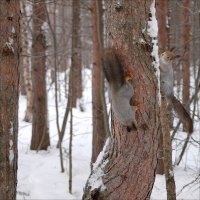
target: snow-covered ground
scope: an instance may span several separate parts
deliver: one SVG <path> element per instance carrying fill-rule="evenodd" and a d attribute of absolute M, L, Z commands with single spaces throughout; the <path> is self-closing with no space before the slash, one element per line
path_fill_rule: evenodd
<path fill-rule="evenodd" d="M 26 105 L 26 99 L 24 96 L 20 96 L 19 109 L 19 139 L 18 146 L 19 152 L 18 175 L 18 190 L 17 199 L 32 199 L 36 200 L 49 199 L 81 199 L 84 186 L 90 172 L 90 164 L 92 144 L 92 121 L 91 98 L 91 88 L 90 71 L 85 69 L 84 74 L 84 98 L 83 96 L 85 111 L 81 112 L 78 108 L 73 110 L 74 119 L 73 124 L 73 131 L 74 135 L 73 140 L 73 185 L 72 189 L 73 193 L 69 195 L 68 188 L 68 151 L 69 125 L 68 123 L 63 145 L 65 172 L 61 174 L 59 152 L 56 146 L 58 138 L 57 135 L 54 95 L 53 89 L 49 90 L 48 95 L 49 123 L 49 127 L 51 143 L 51 147 L 46 151 L 30 151 L 31 129 L 31 124 L 23 121 Z M 190 144 L 180 166 L 174 168 L 177 193 L 177 199 L 183 199 L 200 200 L 200 180 L 190 185 L 181 191 L 182 188 L 187 184 L 193 181 L 198 175 L 200 171 L 200 154 L 199 145 Z M 165 180 L 164 176 L 157 175 L 152 194 L 152 200 L 156 200 L 166 199 Z M 67 101 L 63 98 L 59 104 L 60 124 L 62 121 Z M 196 132 L 192 136 L 195 140 L 199 141 L 200 130 L 199 123 L 195 123 L 195 128 Z M 181 149 L 179 142 L 174 142 L 173 149 L 180 149 L 175 151 L 172 157 L 176 158 Z M 186 135 L 184 134 L 178 134 L 179 139 L 183 139 Z"/>
<path fill-rule="evenodd" d="M 72 195 L 68 193 L 68 152 L 69 130 L 69 123 L 67 124 L 67 128 L 63 142 L 63 147 L 65 172 L 61 173 L 59 154 L 59 152 L 56 146 L 58 139 L 56 123 L 56 118 L 54 94 L 54 89 L 49 90 L 48 95 L 49 125 L 51 145 L 48 151 L 30 151 L 31 131 L 31 124 L 23 121 L 26 105 L 26 99 L 24 96 L 20 96 L 19 111 L 19 128 L 18 149 L 19 153 L 18 170 L 18 190 L 17 199 L 81 199 L 84 185 L 87 178 L 90 172 L 91 146 L 92 138 L 91 131 L 92 133 L 92 121 L 91 98 L 91 88 L 90 71 L 86 70 L 84 73 L 85 80 L 83 84 L 85 88 L 84 93 L 84 105 L 85 111 L 80 113 L 79 109 L 73 109 L 73 180 Z M 67 103 L 63 93 L 63 98 L 59 105 L 60 125 L 62 122 L 66 105 Z"/>

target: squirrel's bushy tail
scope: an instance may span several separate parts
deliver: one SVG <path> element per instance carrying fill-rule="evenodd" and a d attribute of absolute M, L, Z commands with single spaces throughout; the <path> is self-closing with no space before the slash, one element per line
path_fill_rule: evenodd
<path fill-rule="evenodd" d="M 114 87 L 119 88 L 125 83 L 125 79 L 124 68 L 115 51 L 113 50 L 115 49 L 108 48 L 104 50 L 104 55 L 102 59 L 103 63 L 103 68 L 104 74 L 108 82 Z"/>
<path fill-rule="evenodd" d="M 174 95 L 172 101 L 172 102 L 174 110 L 177 114 L 181 121 L 183 123 L 187 130 L 189 134 L 192 134 L 193 130 L 193 121 L 190 116 L 189 114 L 180 102 Z"/>

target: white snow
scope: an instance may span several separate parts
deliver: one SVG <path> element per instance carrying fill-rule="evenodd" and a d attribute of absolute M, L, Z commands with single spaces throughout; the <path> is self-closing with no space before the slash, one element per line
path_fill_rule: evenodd
<path fill-rule="evenodd" d="M 14 153 L 12 149 L 10 149 L 9 152 L 9 162 L 11 166 L 13 163 L 14 157 Z"/>
<path fill-rule="evenodd" d="M 152 52 L 151 53 L 152 57 L 156 60 L 152 63 L 156 71 L 156 75 L 158 83 L 158 101 L 160 106 L 161 104 L 160 86 L 160 75 L 159 62 L 158 45 L 158 38 L 157 40 L 158 32 L 158 25 L 156 17 L 155 0 L 153 0 L 153 1 L 150 7 L 151 18 L 148 22 L 148 33 L 152 40 L 153 48 Z"/>
<path fill-rule="evenodd" d="M 106 141 L 103 149 L 99 154 L 96 161 L 93 165 L 93 170 L 96 172 L 92 174 L 89 180 L 89 186 L 91 186 L 92 190 L 96 188 L 101 188 L 101 190 L 104 190 L 106 188 L 104 184 L 103 183 L 102 179 L 103 173 L 104 175 L 103 169 L 108 162 L 108 160 L 103 161 L 103 158 L 108 147 L 109 143 L 109 137 Z"/>
<path fill-rule="evenodd" d="M 192 170 L 184 170 L 184 169 L 180 167 L 176 167 L 174 171 L 176 186 L 176 191 L 177 199 L 180 200 L 199 200 L 200 198 L 200 194 L 199 181 L 198 181 L 194 184 L 189 185 L 189 186 L 182 190 L 183 187 L 187 184 L 191 182 L 197 177 L 198 173 L 192 172 Z M 156 175 L 156 178 L 153 190 L 151 196 L 151 200 L 163 200 L 167 199 L 166 187 L 164 175 Z"/>
<path fill-rule="evenodd" d="M 69 124 L 67 125 L 67 129 L 63 144 L 64 156 L 65 172 L 61 173 L 59 156 L 59 152 L 56 146 L 58 140 L 56 124 L 56 117 L 54 99 L 54 89 L 49 90 L 48 99 L 49 116 L 51 147 L 46 151 L 30 151 L 31 129 L 31 124 L 27 123 L 23 121 L 26 106 L 26 100 L 24 96 L 20 96 L 19 119 L 19 140 L 18 145 L 19 151 L 17 199 L 32 199 L 36 200 L 46 199 L 50 200 L 57 199 L 82 199 L 83 188 L 90 173 L 90 167 L 92 143 L 92 121 L 91 98 L 91 77 L 90 70 L 84 70 L 84 86 L 85 86 L 83 99 L 85 104 L 85 112 L 80 112 L 79 109 L 73 109 L 74 113 L 73 154 L 73 180 L 72 194 L 68 194 L 68 153 L 69 131 Z M 185 185 L 193 181 L 198 176 L 200 168 L 200 154 L 199 145 L 190 144 L 180 166 L 174 168 L 174 172 L 176 184 L 178 199 L 188 200 L 189 199 L 196 200 L 200 199 L 199 184 L 195 183 L 181 190 Z M 94 169 L 98 169 L 98 173 L 89 181 L 93 188 L 97 188 L 102 185 L 101 189 L 104 189 L 101 177 L 103 173 L 102 169 L 106 163 L 101 163 L 106 147 L 108 146 L 109 140 L 107 140 L 104 150 L 100 154 L 96 163 L 93 165 Z M 166 199 L 165 176 L 157 175 L 151 197 L 152 200 L 157 200 Z M 176 137 L 177 139 L 173 144 L 173 149 L 178 149 L 173 151 L 173 163 L 178 156 L 181 150 L 180 145 L 184 145 L 181 141 L 186 137 L 185 133 L 179 132 Z M 63 98 L 59 104 L 60 122 L 62 122 L 67 101 L 64 98 L 64 93 L 62 93 Z M 195 127 L 196 132 L 191 137 L 197 141 L 200 141 L 198 129 L 200 130 L 199 124 L 196 122 Z M 12 152 L 10 152 L 10 157 L 12 161 Z"/>
<path fill-rule="evenodd" d="M 14 54 L 14 47 L 13 46 L 14 42 L 13 38 L 9 37 L 8 40 L 9 41 L 5 43 L 5 47 L 6 45 L 8 49 L 10 49 Z"/>
<path fill-rule="evenodd" d="M 10 135 L 13 135 L 13 123 L 14 122 L 10 121 L 11 128 L 10 129 Z"/>
<path fill-rule="evenodd" d="M 172 178 L 174 175 L 174 174 L 172 170 L 169 170 L 169 174 Z"/>
<path fill-rule="evenodd" d="M 46 32 L 49 28 L 49 24 L 47 22 L 43 22 L 43 24 L 41 26 L 41 30 L 45 31 Z"/>
<path fill-rule="evenodd" d="M 16 32 L 14 26 L 12 26 L 12 28 L 11 32 L 14 34 Z"/>
<path fill-rule="evenodd" d="M 150 12 L 152 16 L 151 15 L 151 20 L 148 21 L 148 25 L 149 25 L 148 29 L 148 33 L 151 38 L 157 37 L 158 30 L 158 26 L 156 16 L 155 1 L 156 0 L 153 0 L 151 5 L 150 8 Z"/>
<path fill-rule="evenodd" d="M 110 139 L 109 137 L 106 141 L 102 151 L 100 152 L 95 163 L 93 163 L 93 169 L 96 169 L 101 163 L 102 165 L 103 157 L 108 147 L 110 140 Z"/>
<path fill-rule="evenodd" d="M 91 95 L 91 88 L 90 71 L 86 70 L 85 69 L 84 74 L 85 79 L 83 84 L 85 87 L 84 94 L 85 112 L 80 112 L 79 109 L 73 109 L 74 120 L 73 129 L 73 178 L 72 195 L 68 193 L 68 174 L 69 170 L 68 165 L 69 124 L 67 124 L 67 128 L 63 142 L 65 172 L 61 173 L 59 154 L 59 151 L 56 146 L 58 140 L 56 124 L 56 117 L 54 95 L 54 88 L 51 88 L 48 94 L 49 124 L 51 147 L 46 151 L 30 151 L 31 131 L 31 124 L 27 123 L 23 121 L 26 105 L 26 100 L 24 96 L 20 96 L 19 115 L 19 127 L 18 150 L 19 154 L 18 159 L 18 187 L 17 200 L 26 199 L 81 199 L 84 185 L 89 175 L 90 171 L 91 147 L 92 139 L 91 135 L 92 129 Z M 62 122 L 67 101 L 64 97 L 64 91 L 62 91 L 62 100 L 59 104 L 60 123 Z"/>
<path fill-rule="evenodd" d="M 10 138 L 10 145 L 9 143 L 10 147 L 11 149 L 13 145 L 13 142 Z"/>
<path fill-rule="evenodd" d="M 89 187 L 90 185 L 92 190 L 96 188 L 100 188 L 100 187 L 104 189 L 105 187 L 102 181 L 103 172 L 101 167 L 98 167 L 100 168 L 96 168 L 95 171 L 94 169 L 95 173 L 93 173 L 89 180 Z"/>
<path fill-rule="evenodd" d="M 13 164 L 14 156 L 13 145 L 13 141 L 14 140 L 10 139 L 9 144 L 9 162 L 11 166 Z M 10 125 L 11 127 L 9 132 L 11 137 L 13 137 L 13 132 L 14 134 L 13 129 L 13 123 L 14 122 L 10 121 Z"/>

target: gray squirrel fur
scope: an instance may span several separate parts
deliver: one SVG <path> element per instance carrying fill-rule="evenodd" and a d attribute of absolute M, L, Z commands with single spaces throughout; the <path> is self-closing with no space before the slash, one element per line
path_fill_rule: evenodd
<path fill-rule="evenodd" d="M 190 116 L 189 114 L 179 100 L 174 96 L 173 87 L 174 77 L 173 73 L 172 60 L 173 60 L 177 57 L 176 56 L 173 52 L 167 51 L 163 53 L 162 53 L 160 57 L 160 80 L 161 94 L 165 96 L 167 100 L 168 104 L 172 105 L 174 110 L 177 114 L 180 119 L 185 126 L 187 130 L 187 131 L 190 135 L 193 131 L 193 121 Z"/>
<path fill-rule="evenodd" d="M 132 98 L 134 94 L 134 90 L 133 87 L 126 78 L 125 76 L 124 69 L 121 62 L 114 49 L 110 48 L 104 50 L 103 63 L 103 70 L 109 86 L 109 92 L 111 100 L 111 105 L 114 115 L 120 123 L 127 127 L 127 131 L 136 130 L 137 130 L 137 123 L 135 117 L 135 107 L 130 105 L 131 98 Z"/>

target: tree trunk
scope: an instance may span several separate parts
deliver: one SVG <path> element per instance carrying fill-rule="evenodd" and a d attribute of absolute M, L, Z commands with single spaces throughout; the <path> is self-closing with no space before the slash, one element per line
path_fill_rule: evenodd
<path fill-rule="evenodd" d="M 25 86 L 26 96 L 27 101 L 25 114 L 24 121 L 29 122 L 33 121 L 32 120 L 32 110 L 33 106 L 32 91 L 31 75 L 30 68 L 30 56 L 29 58 L 30 52 L 30 45 L 28 37 L 28 31 L 30 27 L 28 27 L 29 25 L 27 21 L 27 15 L 25 2 L 22 1 L 21 3 L 22 17 L 22 21 L 21 19 L 22 25 L 21 23 L 22 47 L 22 52 L 21 63 L 23 68 L 23 72 L 22 76 L 24 77 Z"/>
<path fill-rule="evenodd" d="M 158 23 L 158 38 L 159 50 L 159 54 L 163 53 L 165 50 L 166 52 L 167 36 L 166 20 L 167 14 L 167 1 L 160 0 L 156 0 L 156 15 Z M 159 144 L 158 161 L 157 170 L 157 174 L 164 174 L 164 168 L 163 151 L 163 136 L 164 135 L 160 134 Z"/>
<path fill-rule="evenodd" d="M 23 75 L 24 75 L 24 67 L 23 58 L 23 54 L 24 53 L 20 54 L 20 63 L 19 65 L 20 69 L 19 67 L 20 75 L 20 91 L 21 95 L 24 95 L 25 97 L 26 93 L 25 79 Z M 20 26 L 21 26 L 20 29 L 21 27 L 20 33 L 23 34 L 25 33 L 23 32 L 24 24 L 23 17 L 21 17 Z M 23 46 L 24 38 L 22 37 L 20 37 L 20 44 L 21 48 Z M 20 1 L 20 10 L 22 10 L 22 1 Z"/>
<path fill-rule="evenodd" d="M 103 100 L 102 95 L 103 97 L 102 89 L 103 85 L 102 83 L 103 79 L 102 74 L 102 65 L 101 61 L 103 44 L 103 27 L 102 20 L 103 20 L 102 16 L 103 12 L 102 7 L 102 1 L 100 0 L 92 0 L 92 18 L 93 28 L 92 32 L 93 40 L 93 58 L 92 79 L 92 100 L 93 122 L 93 131 L 92 152 L 92 157 L 91 162 L 93 163 L 96 161 L 97 157 L 102 150 L 105 142 L 106 136 L 106 125 L 104 122 L 104 117 Z"/>
<path fill-rule="evenodd" d="M 23 74 L 24 74 L 24 70 L 22 58 L 20 58 L 20 67 L 19 65 L 20 69 L 19 68 L 20 72 L 20 89 L 21 95 L 26 95 L 26 90 L 25 83 L 26 85 L 25 80 Z M 21 42 L 21 47 L 22 45 L 22 40 Z"/>
<path fill-rule="evenodd" d="M 162 102 L 161 113 L 161 120 L 162 132 L 160 136 L 159 143 L 159 151 L 158 158 L 157 173 L 160 174 L 164 174 L 165 172 L 166 183 L 167 193 L 168 199 L 176 199 L 175 181 L 174 180 L 172 162 L 172 151 L 170 135 L 170 122 L 171 124 L 171 121 L 173 126 L 173 121 L 171 117 L 169 116 L 172 116 L 172 109 L 169 105 L 168 107 L 165 98 Z M 167 31 L 166 22 L 168 6 L 168 1 L 158 0 L 157 1 L 157 5 L 156 9 L 158 24 L 158 36 L 159 52 L 162 53 L 166 51 L 167 43 Z"/>
<path fill-rule="evenodd" d="M 167 40 L 167 29 L 166 24 L 167 26 L 166 22 L 167 14 L 167 0 L 163 1 L 164 0 L 156 0 L 156 15 L 158 22 L 158 38 L 159 50 L 159 54 L 164 52 L 165 50 L 166 52 Z"/>
<path fill-rule="evenodd" d="M 177 5 L 179 5 L 179 3 L 178 2 L 173 0 L 169 0 L 170 13 L 168 17 L 169 23 L 169 36 L 168 40 L 170 44 L 169 45 L 170 48 L 174 48 L 175 46 L 175 50 L 177 55 L 181 55 L 183 54 L 182 41 L 181 32 L 182 34 L 182 23 L 179 22 L 182 22 L 182 7 Z M 177 89 L 176 91 L 176 95 L 180 98 L 180 95 L 182 83 L 182 64 L 180 61 L 180 59 L 176 59 L 173 63 L 174 73 L 174 83 Z"/>
<path fill-rule="evenodd" d="M 73 177 L 72 174 L 73 176 L 72 171 L 73 167 L 72 166 L 73 163 L 72 162 L 73 159 L 72 154 L 72 148 L 73 132 L 73 110 L 71 106 L 70 111 L 70 129 L 69 144 L 69 180 L 68 182 L 69 186 L 69 190 L 68 190 L 71 195 L 72 193 L 72 179 Z"/>
<path fill-rule="evenodd" d="M 24 121 L 28 122 L 32 122 L 32 115 L 33 103 L 32 88 L 31 77 L 30 66 L 30 62 L 28 60 L 29 58 L 28 57 L 23 59 L 25 60 L 23 61 L 24 65 L 23 68 L 24 66 L 24 75 L 23 73 L 24 77 L 25 83 L 26 96 L 27 102 L 25 114 Z"/>
<path fill-rule="evenodd" d="M 133 79 L 132 83 L 134 90 L 134 95 L 135 101 L 139 103 L 139 108 L 136 113 L 136 118 L 138 125 L 138 131 L 127 132 L 127 127 L 123 126 L 114 118 L 112 126 L 112 135 L 104 150 L 104 154 L 100 156 L 89 178 L 85 188 L 83 199 L 104 199 L 108 200 L 121 199 L 129 200 L 136 199 L 150 199 L 152 189 L 155 178 L 155 173 L 157 162 L 157 157 L 159 130 L 159 110 L 157 84 L 157 80 L 152 63 L 150 48 L 142 44 L 139 39 L 145 37 L 150 44 L 150 39 L 147 35 L 147 31 L 144 30 L 147 26 L 148 15 L 150 11 L 151 0 L 133 0 L 122 1 L 117 4 L 114 0 L 108 1 L 108 33 L 110 45 L 116 49 L 118 57 L 122 62 L 124 67 L 129 67 L 133 75 Z"/>
<path fill-rule="evenodd" d="M 168 107 L 167 102 L 165 98 L 162 98 L 161 115 L 161 121 L 163 140 L 163 148 L 164 160 L 165 176 L 166 182 L 167 196 L 167 200 L 176 200 L 176 189 L 174 177 L 172 162 L 172 150 L 170 134 L 170 113 Z"/>
<path fill-rule="evenodd" d="M 81 55 L 81 46 L 80 27 L 80 0 L 74 0 L 76 1 L 72 1 L 72 54 L 71 58 L 72 74 L 72 80 L 73 94 L 71 94 L 72 96 L 72 106 L 75 107 L 76 107 L 77 99 L 82 97 L 82 78 Z"/>
<path fill-rule="evenodd" d="M 19 57 L 20 47 L 19 43 L 20 21 L 20 6 L 18 0 L 12 0 L 8 1 L 4 0 L 0 0 L 0 13 L 1 31 L 0 38 L 0 199 L 5 200 L 16 200 L 17 173 L 17 149 L 18 127 L 18 108 L 19 86 Z"/>
<path fill-rule="evenodd" d="M 189 98 L 190 94 L 189 95 L 190 83 L 190 32 L 189 15 L 189 11 L 190 7 L 189 2 L 191 1 L 187 0 L 184 0 L 183 3 L 183 49 L 184 53 L 183 58 L 183 104 L 188 105 L 186 108 L 189 112 L 189 106 L 187 103 L 189 102 Z"/>
<path fill-rule="evenodd" d="M 32 73 L 33 95 L 33 124 L 32 133 L 31 146 L 31 150 L 42 150 L 40 149 L 46 150 L 50 144 L 49 133 L 47 121 L 48 117 L 47 116 L 47 101 L 46 86 L 46 82 L 45 78 L 46 78 L 45 55 L 45 50 L 46 46 L 44 30 L 44 23 L 46 20 L 46 16 L 45 1 L 35 0 L 33 6 L 33 33 L 32 56 Z"/>
<path fill-rule="evenodd" d="M 53 35 L 54 33 L 56 36 L 56 6 L 57 8 L 55 0 L 53 0 L 51 4 L 47 4 L 48 10 L 45 11 L 48 12 L 49 17 L 48 18 L 48 25 L 49 23 L 51 27 L 50 28 L 51 33 L 50 33 L 52 38 L 51 43 L 53 47 L 52 51 L 56 50 L 55 49 L 54 40 L 55 39 Z M 48 60 L 49 58 L 50 65 L 49 67 L 51 71 L 51 84 L 55 83 L 55 78 L 56 80 L 55 74 L 56 76 L 55 69 L 55 52 L 54 55 L 49 57 Z"/>

